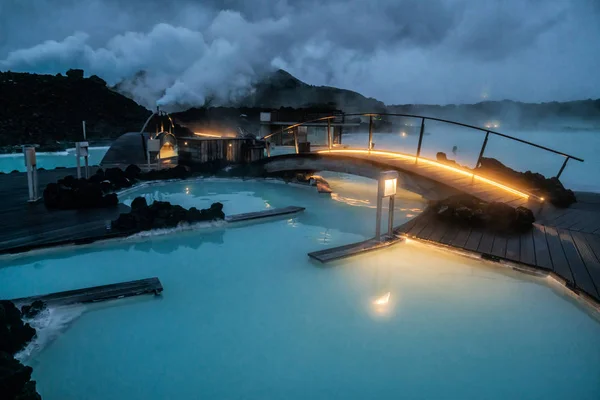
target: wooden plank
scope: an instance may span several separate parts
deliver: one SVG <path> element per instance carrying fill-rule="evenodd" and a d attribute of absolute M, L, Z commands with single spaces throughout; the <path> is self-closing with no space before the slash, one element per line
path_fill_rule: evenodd
<path fill-rule="evenodd" d="M 594 232 L 600 225 L 600 212 L 589 213 L 591 218 L 585 219 L 574 225 L 568 228 L 572 230 L 590 233 Z"/>
<path fill-rule="evenodd" d="M 445 233 L 450 229 L 451 225 L 451 224 L 441 220 L 437 220 L 437 225 L 436 227 L 429 237 L 428 240 L 436 242 L 440 242 Z"/>
<path fill-rule="evenodd" d="M 163 291 L 162 285 L 157 277 L 151 278 L 85 288 L 58 292 L 49 294 L 14 299 L 10 300 L 16 304 L 30 304 L 37 300 L 41 300 L 47 305 L 57 306 L 58 305 L 69 305 L 79 303 L 86 303 L 103 301 L 121 298 L 146 294 L 157 294 Z"/>
<path fill-rule="evenodd" d="M 245 213 L 226 216 L 225 220 L 228 222 L 238 222 L 258 219 L 271 217 L 292 214 L 300 212 L 305 210 L 305 207 L 289 206 L 287 207 L 271 209 L 255 212 Z"/>
<path fill-rule="evenodd" d="M 439 242 L 443 244 L 450 245 L 462 229 L 456 224 L 451 224 L 448 230 L 447 230 L 439 241 Z"/>
<path fill-rule="evenodd" d="M 583 234 L 579 232 L 570 232 L 576 247 L 594 283 L 596 288 L 596 290 L 600 292 L 600 260 L 594 253 Z"/>
<path fill-rule="evenodd" d="M 533 235 L 532 230 L 524 233 L 519 236 L 520 251 L 519 256 L 519 262 L 530 265 L 537 265 L 535 255 L 535 249 Z"/>
<path fill-rule="evenodd" d="M 464 248 L 468 250 L 475 251 L 477 251 L 477 249 L 481 240 L 483 235 L 483 231 L 481 229 L 477 228 L 473 228 L 470 232 L 469 236 L 465 244 Z"/>
<path fill-rule="evenodd" d="M 418 218 L 418 220 L 415 225 L 411 228 L 409 232 L 406 232 L 410 235 L 414 237 L 417 237 L 420 232 L 430 223 L 434 217 L 432 215 L 428 214 L 421 214 Z"/>
<path fill-rule="evenodd" d="M 573 283 L 574 279 L 561 242 L 558 232 L 555 228 L 546 226 L 544 227 L 546 235 L 546 239 L 550 253 L 554 272 L 569 282 Z"/>
<path fill-rule="evenodd" d="M 497 257 L 504 258 L 506 257 L 507 245 L 507 237 L 504 235 L 496 235 L 494 239 L 491 254 Z"/>
<path fill-rule="evenodd" d="M 471 233 L 471 228 L 467 227 L 461 227 L 458 233 L 455 238 L 451 240 L 450 244 L 453 246 L 461 248 L 465 248 L 467 241 L 468 240 Z M 478 243 L 475 245 L 475 249 L 477 247 Z"/>
<path fill-rule="evenodd" d="M 428 224 L 421 231 L 421 232 L 416 236 L 421 239 L 427 240 L 429 237 L 438 226 L 440 222 L 436 216 L 432 215 Z"/>
<path fill-rule="evenodd" d="M 347 245 L 337 247 L 314 252 L 308 253 L 308 256 L 321 262 L 326 263 L 380 249 L 388 247 L 403 240 L 395 236 L 391 238 L 385 238 L 381 241 L 373 238 L 368 240 Z"/>
<path fill-rule="evenodd" d="M 592 296 L 598 299 L 599 295 L 590 275 L 580 255 L 568 230 L 557 229 L 563 250 L 573 276 L 576 287 L 580 288 Z"/>
<path fill-rule="evenodd" d="M 550 270 L 554 270 L 552 262 L 544 228 L 542 225 L 534 224 L 532 231 L 535 253 L 536 265 L 539 267 Z"/>
<path fill-rule="evenodd" d="M 593 252 L 598 260 L 600 260 L 600 236 L 595 235 L 590 233 L 583 234 L 583 235 L 590 248 Z"/>
<path fill-rule="evenodd" d="M 481 240 L 477 249 L 478 252 L 486 254 L 491 254 L 495 235 L 489 231 L 485 230 L 483 234 Z"/>
<path fill-rule="evenodd" d="M 506 259 L 517 262 L 521 261 L 520 260 L 520 235 L 514 234 L 509 236 L 506 240 L 506 256 L 505 254 Z"/>

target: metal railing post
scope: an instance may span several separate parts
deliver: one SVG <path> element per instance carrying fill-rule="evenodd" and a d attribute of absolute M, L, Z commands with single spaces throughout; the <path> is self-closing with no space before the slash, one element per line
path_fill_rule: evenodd
<path fill-rule="evenodd" d="M 372 148 L 372 144 L 373 126 L 373 117 L 374 116 L 370 115 L 369 128 L 369 134 L 368 145 L 368 149 L 370 152 Z"/>
<path fill-rule="evenodd" d="M 299 154 L 298 138 L 297 135 L 297 129 L 294 129 L 293 133 L 294 133 L 295 151 L 296 154 Z"/>
<path fill-rule="evenodd" d="M 266 149 L 267 157 L 268 157 L 272 156 L 270 154 L 270 142 L 266 141 Z"/>
<path fill-rule="evenodd" d="M 483 155 L 487 145 L 490 132 L 488 131 L 487 130 L 486 134 L 481 150 L 474 168 L 478 168 L 480 164 L 483 157 Z"/>
<path fill-rule="evenodd" d="M 327 121 L 327 129 L 328 147 L 330 151 L 332 148 L 332 143 L 333 139 L 332 138 L 331 125 L 331 121 L 329 118 Z"/>
<path fill-rule="evenodd" d="M 416 163 L 418 162 L 418 158 L 420 157 L 421 150 L 423 137 L 424 133 L 425 122 L 425 118 L 422 118 L 422 121 L 420 129 L 420 133 L 419 138 L 418 145 L 415 162 Z"/>
<path fill-rule="evenodd" d="M 566 166 L 568 161 L 569 161 L 570 157 L 567 156 L 558 173 L 556 177 L 558 179 L 559 179 Z"/>

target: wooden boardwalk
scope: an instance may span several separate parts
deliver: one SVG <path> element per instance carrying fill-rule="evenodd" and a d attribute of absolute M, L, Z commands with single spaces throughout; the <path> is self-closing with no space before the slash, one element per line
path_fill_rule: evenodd
<path fill-rule="evenodd" d="M 327 263 L 365 253 L 388 247 L 401 241 L 402 239 L 396 236 L 390 237 L 386 236 L 382 236 L 382 240 L 377 240 L 374 238 L 359 242 L 309 253 L 308 256 L 323 263 Z"/>
<path fill-rule="evenodd" d="M 541 211 L 541 220 L 533 225 L 533 229 L 525 233 L 514 235 L 496 234 L 485 230 L 458 226 L 441 220 L 435 214 L 425 213 L 396 228 L 396 233 L 480 254 L 485 258 L 509 261 L 533 267 L 553 273 L 564 280 L 568 286 L 576 291 L 584 293 L 600 303 L 600 235 L 597 230 L 600 226 L 600 204 L 581 202 L 575 207 L 559 211 L 551 209 L 559 215 L 549 221 L 545 220 L 545 212 Z M 565 214 L 568 218 L 559 216 Z"/>
<path fill-rule="evenodd" d="M 70 305 L 80 303 L 88 303 L 104 301 L 147 294 L 159 294 L 164 290 L 160 280 L 156 277 L 144 279 L 131 281 L 99 286 L 59 292 L 44 295 L 40 295 L 23 298 L 11 299 L 12 302 L 18 305 L 30 304 L 37 300 L 41 300 L 48 306 L 59 306 Z"/>
<path fill-rule="evenodd" d="M 271 209 L 255 212 L 236 214 L 224 217 L 227 222 L 240 222 L 273 217 L 285 215 L 294 214 L 305 210 L 305 207 L 289 206 L 287 207 Z"/>

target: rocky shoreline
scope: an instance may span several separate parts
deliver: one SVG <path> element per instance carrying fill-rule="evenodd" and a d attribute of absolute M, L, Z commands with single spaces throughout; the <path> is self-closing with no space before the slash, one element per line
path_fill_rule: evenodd
<path fill-rule="evenodd" d="M 214 203 L 207 209 L 203 209 L 199 210 L 194 207 L 186 209 L 178 205 L 173 205 L 169 202 L 155 201 L 149 206 L 144 197 L 137 197 L 132 201 L 130 213 L 121 213 L 117 220 L 112 222 L 112 228 L 119 231 L 138 232 L 155 229 L 173 228 L 182 223 L 195 223 L 205 221 L 223 220 L 226 217 L 222 210 L 223 206 L 220 202 Z"/>
<path fill-rule="evenodd" d="M 88 179 L 83 178 L 78 179 L 70 175 L 46 186 L 43 192 L 43 197 L 46 207 L 52 209 L 74 209 L 97 208 L 114 207 L 118 205 L 118 198 L 114 192 L 130 187 L 139 181 L 165 180 L 172 179 L 187 179 L 191 174 L 185 166 L 177 166 L 173 168 L 143 172 L 135 165 L 130 165 L 124 170 L 117 168 L 100 169 Z"/>
<path fill-rule="evenodd" d="M 41 400 L 41 396 L 36 392 L 36 382 L 31 380 L 32 368 L 24 365 L 13 356 L 21 350 L 36 336 L 36 330 L 27 323 L 23 323 L 23 318 L 34 318 L 44 307 L 44 303 L 37 301 L 31 305 L 23 306 L 21 311 L 10 301 L 2 300 L 0 306 L 0 398 L 8 400 Z"/>

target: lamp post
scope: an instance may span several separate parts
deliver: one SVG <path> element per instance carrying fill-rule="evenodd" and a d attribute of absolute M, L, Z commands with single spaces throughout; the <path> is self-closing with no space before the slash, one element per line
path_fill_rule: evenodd
<path fill-rule="evenodd" d="M 377 206 L 376 223 L 376 233 L 375 237 L 377 241 L 381 239 L 381 227 L 382 205 L 384 197 L 389 197 L 388 228 L 387 236 L 391 237 L 393 233 L 393 223 L 394 203 L 397 186 L 398 175 L 398 171 L 385 171 L 380 174 L 378 181 Z"/>

